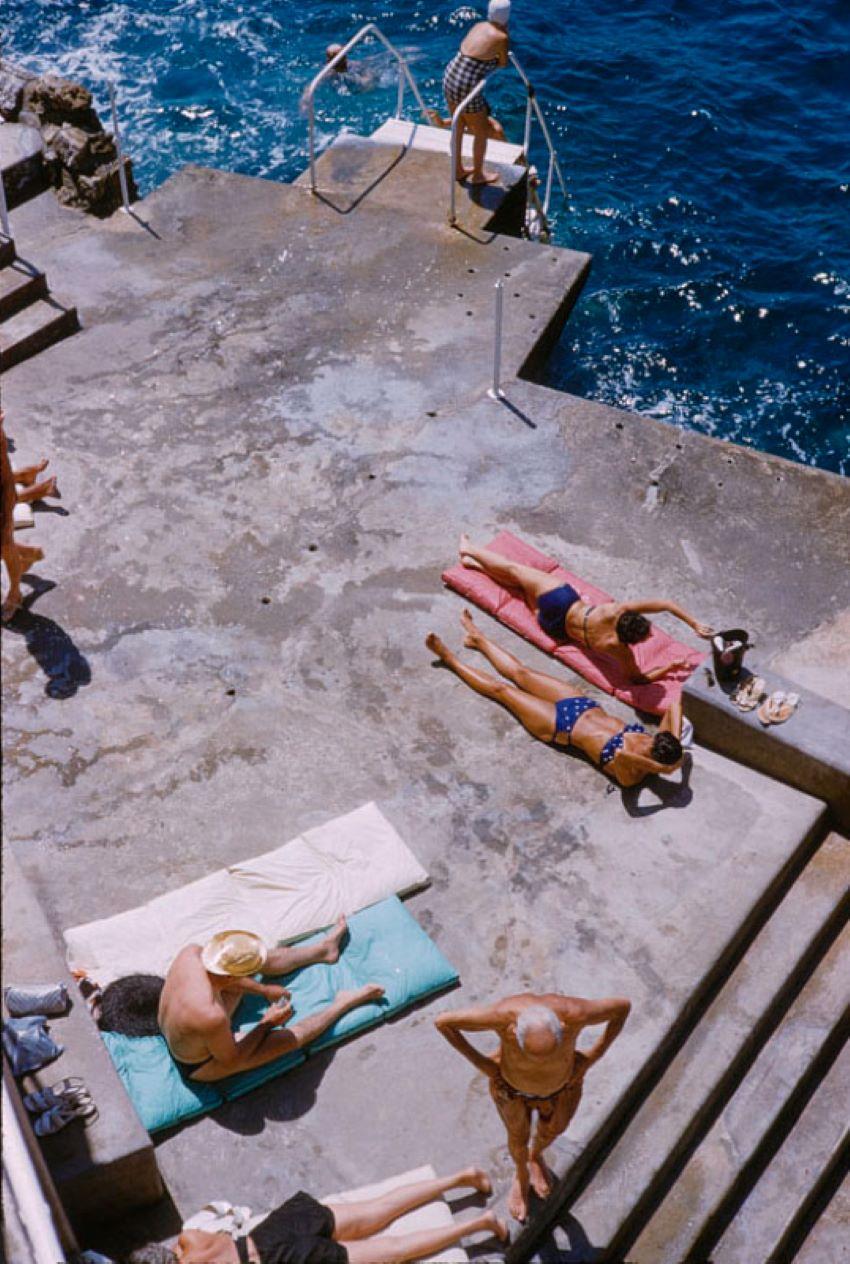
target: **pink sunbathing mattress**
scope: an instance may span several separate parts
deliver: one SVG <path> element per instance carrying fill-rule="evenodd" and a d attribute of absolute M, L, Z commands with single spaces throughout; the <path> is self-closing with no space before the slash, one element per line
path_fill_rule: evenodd
<path fill-rule="evenodd" d="M 678 669 L 656 682 L 648 684 L 630 683 L 620 666 L 605 655 L 593 653 L 574 643 L 557 644 L 543 630 L 519 593 L 503 587 L 483 573 L 457 564 L 443 573 L 444 583 L 594 685 L 638 709 L 660 715 L 679 697 L 683 683 L 706 658 L 706 654 L 682 643 L 655 626 L 648 640 L 633 647 L 639 667 L 645 673 L 679 659 L 687 659 L 691 667 Z M 569 583 L 588 601 L 597 604 L 614 600 L 610 595 L 570 572 L 508 532 L 501 532 L 487 547 L 514 561 L 551 573 L 564 583 Z"/>

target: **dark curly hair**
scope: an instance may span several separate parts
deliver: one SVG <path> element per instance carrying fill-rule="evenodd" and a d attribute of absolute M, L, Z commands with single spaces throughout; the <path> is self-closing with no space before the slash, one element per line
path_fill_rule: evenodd
<path fill-rule="evenodd" d="M 682 759 L 683 749 L 680 740 L 668 731 L 656 733 L 652 742 L 651 753 L 652 757 L 656 762 L 666 765 L 674 765 Z"/>
<path fill-rule="evenodd" d="M 632 611 L 624 611 L 617 620 L 616 627 L 617 637 L 621 643 L 629 645 L 637 644 L 647 639 L 651 632 L 651 624 L 642 614 Z"/>

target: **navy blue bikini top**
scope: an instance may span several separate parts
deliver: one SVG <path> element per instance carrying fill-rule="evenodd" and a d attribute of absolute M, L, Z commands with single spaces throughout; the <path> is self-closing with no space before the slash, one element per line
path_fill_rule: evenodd
<path fill-rule="evenodd" d="M 627 725 L 617 734 L 608 739 L 601 751 L 600 758 L 600 768 L 605 767 L 623 747 L 625 734 L 631 732 L 646 733 L 645 728 L 639 723 L 633 723 Z"/>

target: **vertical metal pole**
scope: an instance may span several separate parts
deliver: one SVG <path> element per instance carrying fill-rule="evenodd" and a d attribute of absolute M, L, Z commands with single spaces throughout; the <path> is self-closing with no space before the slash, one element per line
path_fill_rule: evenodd
<path fill-rule="evenodd" d="M 11 240 L 13 236 L 10 223 L 5 191 L 2 175 L 0 173 L 0 225 L 5 236 Z"/>
<path fill-rule="evenodd" d="M 400 119 L 402 117 L 405 87 L 405 68 L 401 58 L 397 56 L 399 77 L 397 99 L 397 104 L 396 117 Z"/>
<path fill-rule="evenodd" d="M 311 193 L 315 194 L 317 189 L 315 161 L 314 113 L 314 103 L 312 89 L 312 84 L 309 99 L 308 130 L 309 164 L 310 166 L 310 185 Z"/>
<path fill-rule="evenodd" d="M 530 144 L 532 120 L 532 99 L 530 90 L 527 97 L 523 146 L 523 150 L 527 164 L 530 160 Z"/>
<path fill-rule="evenodd" d="M 456 222 L 456 181 L 455 174 L 457 167 L 457 151 L 459 126 L 458 122 L 459 114 L 456 110 L 452 120 L 450 136 L 450 189 L 448 222 L 450 226 L 454 226 Z"/>
<path fill-rule="evenodd" d="M 121 146 L 117 117 L 115 84 L 110 81 L 109 86 L 109 91 L 113 129 L 118 165 L 119 180 L 123 205 L 123 209 L 126 213 L 130 213 L 130 204 L 124 164 L 124 158 Z"/>
<path fill-rule="evenodd" d="M 554 166 L 554 151 L 550 151 L 550 155 L 545 192 L 544 202 L 543 203 L 544 215 L 548 216 L 549 206 L 551 197 Z"/>
<path fill-rule="evenodd" d="M 489 397 L 497 400 L 505 397 L 500 385 L 501 365 L 501 352 L 503 313 L 503 280 L 498 280 L 495 284 L 494 354 L 493 361 L 493 384 L 487 393 Z"/>

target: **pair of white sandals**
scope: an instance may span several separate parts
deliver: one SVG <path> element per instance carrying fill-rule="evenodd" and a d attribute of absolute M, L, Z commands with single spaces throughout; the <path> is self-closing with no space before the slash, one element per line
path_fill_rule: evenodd
<path fill-rule="evenodd" d="M 800 696 L 794 692 L 786 693 L 778 689 L 762 702 L 757 711 L 758 719 L 765 726 L 782 724 L 793 715 L 800 703 Z"/>
<path fill-rule="evenodd" d="M 35 1134 L 41 1137 L 55 1134 L 77 1119 L 82 1119 L 86 1128 L 97 1118 L 98 1110 L 82 1079 L 75 1077 L 68 1077 L 47 1088 L 33 1091 L 23 1098 L 23 1104 L 28 1112 L 37 1116 L 33 1124 Z"/>
<path fill-rule="evenodd" d="M 799 694 L 776 690 L 767 697 L 765 680 L 758 676 L 750 676 L 740 684 L 730 699 L 739 710 L 746 712 L 758 709 L 758 719 L 765 726 L 785 723 L 796 710 L 800 702 Z"/>

